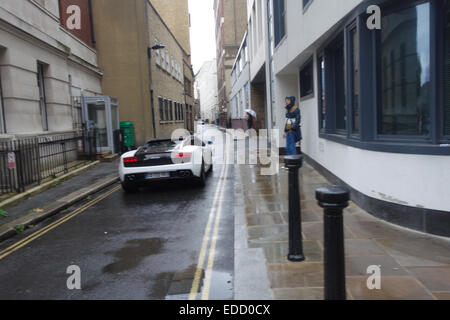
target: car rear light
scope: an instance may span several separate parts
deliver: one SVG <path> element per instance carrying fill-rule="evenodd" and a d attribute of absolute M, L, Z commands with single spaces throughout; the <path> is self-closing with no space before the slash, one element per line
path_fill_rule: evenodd
<path fill-rule="evenodd" d="M 178 159 L 190 159 L 192 155 L 191 153 L 177 153 L 176 155 L 175 153 L 175 158 Z"/>
<path fill-rule="evenodd" d="M 125 157 L 127 158 L 123 158 L 123 163 L 136 163 L 138 162 L 137 157 Z"/>

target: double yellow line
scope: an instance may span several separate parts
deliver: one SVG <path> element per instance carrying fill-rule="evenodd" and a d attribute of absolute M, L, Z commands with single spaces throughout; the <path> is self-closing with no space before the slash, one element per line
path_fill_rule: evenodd
<path fill-rule="evenodd" d="M 205 277 L 201 299 L 204 300 L 208 300 L 211 286 L 211 279 L 214 261 L 219 226 L 222 210 L 223 199 L 226 187 L 226 182 L 228 171 L 228 165 L 224 164 L 221 171 L 218 185 L 216 189 L 204 234 L 197 266 L 192 286 L 190 293 L 189 300 L 195 300 L 199 292 L 201 279 L 203 272 L 203 268 L 206 258 L 206 254 L 209 242 L 211 241 L 208 253 L 208 259 L 205 272 Z"/>
<path fill-rule="evenodd" d="M 76 216 L 116 192 L 120 189 L 120 186 L 117 186 L 93 200 L 87 203 L 81 207 L 67 215 L 37 231 L 34 233 L 12 245 L 6 249 L 0 252 L 0 260 L 1 260 L 16 251 L 42 236 L 48 232 L 56 228 L 60 225 L 75 217 Z"/>

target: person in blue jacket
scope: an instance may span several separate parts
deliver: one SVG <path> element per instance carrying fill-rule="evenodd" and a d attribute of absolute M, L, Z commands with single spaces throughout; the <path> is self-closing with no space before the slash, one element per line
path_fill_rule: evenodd
<path fill-rule="evenodd" d="M 296 146 L 297 142 L 302 141 L 302 135 L 300 126 L 301 124 L 301 115 L 299 107 L 295 105 L 295 101 L 296 101 L 295 97 L 291 96 L 292 97 L 286 97 L 285 101 L 286 103 L 286 122 L 283 136 L 286 140 L 286 149 L 288 155 L 297 155 L 297 151 Z"/>

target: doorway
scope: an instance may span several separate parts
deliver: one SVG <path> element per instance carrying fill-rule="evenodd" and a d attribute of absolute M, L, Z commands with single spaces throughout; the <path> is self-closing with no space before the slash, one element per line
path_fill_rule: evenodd
<path fill-rule="evenodd" d="M 120 128 L 119 111 L 117 99 L 107 96 L 90 96 L 88 97 L 82 97 L 82 102 L 83 122 L 88 131 L 96 131 L 96 143 L 98 152 L 103 152 L 114 151 L 114 132 Z"/>

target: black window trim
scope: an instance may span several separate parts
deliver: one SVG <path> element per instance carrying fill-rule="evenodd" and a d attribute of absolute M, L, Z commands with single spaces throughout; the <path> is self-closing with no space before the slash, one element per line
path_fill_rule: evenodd
<path fill-rule="evenodd" d="M 338 24 L 325 42 L 316 50 L 315 58 L 317 77 L 319 137 L 328 140 L 366 150 L 382 152 L 406 154 L 433 155 L 450 155 L 450 136 L 444 135 L 444 82 L 442 66 L 444 62 L 444 33 L 442 29 L 444 20 L 442 12 L 444 7 L 450 4 L 450 0 L 422 0 L 410 1 L 402 0 L 386 4 L 386 0 L 364 1 L 353 10 Z M 378 135 L 377 126 L 377 111 L 376 107 L 379 99 L 376 94 L 377 84 L 377 74 L 373 60 L 376 55 L 376 35 L 379 31 L 369 31 L 365 25 L 367 18 L 366 10 L 368 5 L 377 4 L 382 8 L 382 13 L 395 11 L 420 4 L 430 2 L 430 25 L 431 41 L 430 45 L 431 55 L 430 75 L 432 96 L 430 121 L 432 133 L 428 137 L 418 136 L 398 136 Z M 330 116 L 334 117 L 334 106 L 329 104 L 328 99 L 330 88 L 326 85 L 329 81 L 326 74 L 330 72 L 327 67 L 327 49 L 337 38 L 340 34 L 347 38 L 347 30 L 355 21 L 358 29 L 360 64 L 360 131 L 358 135 L 350 134 L 352 119 L 348 118 L 347 130 L 340 132 L 334 128 L 334 123 L 330 125 Z M 325 98 L 326 102 L 325 117 L 325 128 L 322 128 L 321 102 L 320 97 L 322 88 L 320 83 L 321 73 L 319 62 L 322 56 L 325 62 Z M 366 53 L 372 54 L 372 65 L 364 64 L 362 60 Z M 372 70 L 373 77 L 362 78 L 363 67 L 365 71 Z M 363 54 L 362 47 L 368 43 L 372 44 L 372 48 L 368 48 Z M 349 53 L 347 48 L 346 39 L 344 45 L 346 49 L 345 60 Z M 347 76 L 350 70 L 347 68 Z M 361 80 L 367 82 L 365 85 Z M 367 97 L 363 98 L 364 93 Z"/>

